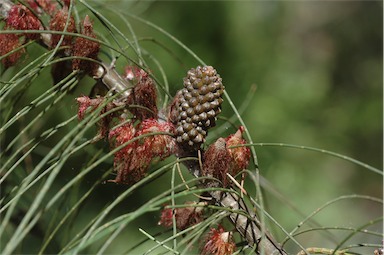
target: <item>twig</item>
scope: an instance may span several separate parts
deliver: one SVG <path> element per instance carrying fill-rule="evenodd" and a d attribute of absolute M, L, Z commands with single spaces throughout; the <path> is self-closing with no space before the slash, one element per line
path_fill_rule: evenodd
<path fill-rule="evenodd" d="M 347 253 L 347 250 L 336 250 L 323 248 L 311 247 L 309 249 L 308 247 L 305 251 L 303 250 L 296 254 L 299 255 L 304 255 L 309 253 L 312 254 L 319 254 L 332 255 L 330 254 L 339 255 L 351 255 L 351 253 Z"/>

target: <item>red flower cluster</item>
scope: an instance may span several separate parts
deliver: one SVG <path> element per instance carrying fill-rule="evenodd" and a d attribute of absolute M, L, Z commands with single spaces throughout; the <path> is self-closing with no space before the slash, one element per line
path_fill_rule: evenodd
<path fill-rule="evenodd" d="M 220 138 L 213 144 L 209 146 L 203 157 L 203 162 L 202 175 L 216 178 L 221 181 L 223 186 L 226 187 L 229 185 L 229 180 L 227 174 L 228 173 L 232 176 L 234 176 L 244 169 L 246 169 L 248 166 L 250 158 L 250 149 L 244 146 L 233 148 L 229 148 L 229 146 L 233 146 L 242 145 L 247 142 L 242 138 L 242 133 L 244 132 L 244 128 L 240 127 L 236 133 L 225 138 Z"/>
<path fill-rule="evenodd" d="M 98 107 L 104 105 L 99 114 L 106 113 L 119 106 L 124 106 L 124 110 L 111 112 L 98 121 L 99 133 L 98 138 L 108 138 L 112 149 L 122 146 L 124 146 L 114 154 L 114 165 L 117 175 L 114 182 L 125 184 L 132 184 L 142 179 L 146 174 L 148 168 L 152 160 L 156 158 L 162 160 L 174 153 L 175 147 L 175 143 L 172 135 L 174 131 L 174 127 L 172 123 L 157 119 L 156 91 L 154 82 L 145 71 L 136 67 L 127 67 L 124 78 L 132 81 L 135 85 L 130 96 L 125 100 L 116 101 L 105 103 L 105 98 L 101 97 L 93 99 L 86 96 L 78 97 L 77 101 L 79 105 L 78 114 L 78 119 L 83 119 L 87 109 L 93 111 Z M 128 108 L 133 115 L 132 119 L 126 122 L 126 108 Z M 137 125 L 136 120 L 141 120 Z M 135 104 L 136 108 L 131 105 Z"/>
<path fill-rule="evenodd" d="M 19 36 L 15 34 L 0 34 L 0 56 L 2 56 L 21 46 L 22 45 L 19 40 Z M 7 56 L 2 59 L 2 63 L 6 68 L 15 65 L 22 55 L 23 54 L 24 54 L 26 49 L 22 48 L 17 51 Z"/>
<path fill-rule="evenodd" d="M 158 114 L 158 110 L 156 104 L 157 96 L 156 91 L 155 84 L 152 78 L 144 70 L 134 66 L 126 66 L 125 71 L 124 78 L 133 82 L 135 86 L 127 100 L 128 104 L 132 104 L 130 111 L 134 114 L 137 119 L 141 120 L 149 118 L 155 118 Z"/>
<path fill-rule="evenodd" d="M 9 10 L 4 29 L 14 30 L 41 30 L 42 26 L 39 20 L 28 8 L 21 4 L 16 4 Z M 30 33 L 16 34 L 10 33 L 8 34 L 0 34 L 0 56 L 4 55 L 17 48 L 21 46 L 26 42 L 25 38 L 33 40 L 38 37 L 38 33 Z M 16 63 L 25 52 L 25 48 L 21 48 L 21 49 L 13 53 L 2 59 L 2 63 L 6 68 L 16 64 Z"/>
<path fill-rule="evenodd" d="M 172 208 L 162 209 L 160 221 L 157 223 L 165 227 L 171 227 L 173 223 L 173 215 L 175 215 L 176 226 L 179 230 L 183 230 L 189 227 L 201 222 L 203 220 L 202 213 L 203 212 L 202 207 L 197 207 L 187 206 L 189 207 L 170 209 Z M 191 205 L 196 204 L 196 202 L 186 202 L 186 205 Z"/>
<path fill-rule="evenodd" d="M 63 32 L 66 27 L 66 32 L 76 33 L 76 28 L 75 21 L 72 15 L 69 17 L 68 9 L 69 8 L 65 7 L 64 8 L 56 12 L 55 14 L 50 21 L 50 30 Z M 51 41 L 51 48 L 52 48 L 56 47 L 60 40 L 62 36 L 61 34 L 52 34 Z M 61 43 L 61 46 L 71 46 L 72 44 L 72 36 L 68 35 L 65 35 Z"/>
<path fill-rule="evenodd" d="M 40 30 L 41 33 L 0 34 L 0 54 L 4 55 L 17 48 L 23 45 L 29 40 L 37 40 L 41 39 L 40 34 L 44 32 L 45 28 L 39 18 L 44 14 L 48 14 L 50 19 L 49 22 L 49 30 L 63 32 L 76 33 L 76 27 L 75 20 L 72 15 L 68 12 L 69 0 L 63 1 L 63 8 L 59 9 L 60 5 L 54 1 L 48 0 L 27 0 L 30 9 L 22 4 L 14 4 L 9 11 L 5 20 L 6 22 L 4 29 L 13 30 Z M 52 48 L 56 47 L 63 37 L 60 46 L 67 46 L 64 52 L 66 56 L 74 56 L 91 58 L 96 60 L 100 49 L 100 43 L 80 37 L 76 37 L 69 35 L 55 34 L 51 34 L 50 41 L 46 35 L 43 42 Z M 81 70 L 88 74 L 93 75 L 98 65 L 96 62 L 84 60 L 77 58 L 73 58 L 71 70 L 68 69 L 67 61 L 55 63 L 56 70 L 51 74 L 61 77 L 68 74 L 73 70 Z M 25 51 L 24 47 L 18 51 L 2 59 L 2 63 L 6 68 L 16 64 L 18 60 Z M 80 34 L 93 38 L 97 38 L 93 31 L 93 26 L 88 16 L 86 16 L 83 22 L 83 28 Z M 31 9 L 36 12 L 37 16 L 29 10 Z M 57 55 L 61 55 L 63 51 L 59 51 Z M 55 81 L 60 80 L 54 76 Z"/>
<path fill-rule="evenodd" d="M 127 145 L 115 153 L 114 162 L 115 170 L 117 170 L 117 177 L 113 182 L 125 184 L 132 184 L 142 179 L 145 175 L 150 164 L 153 159 L 158 158 L 161 160 L 169 156 L 173 153 L 174 145 L 174 139 L 168 134 L 155 134 L 158 133 L 173 133 L 173 125 L 167 122 L 160 122 L 154 119 L 147 119 L 143 121 L 135 128 L 131 122 L 125 124 L 110 131 L 108 139 L 109 138 L 113 149 L 127 143 Z M 138 138 L 135 140 L 131 139 Z"/>
<path fill-rule="evenodd" d="M 213 228 L 210 231 L 207 235 L 205 240 L 205 244 L 202 248 L 201 253 L 201 255 L 228 255 L 233 254 L 233 253 L 236 249 L 236 245 L 233 240 L 231 232 L 226 232 L 220 224 L 217 229 Z"/>
<path fill-rule="evenodd" d="M 74 44 L 72 48 L 72 55 L 74 56 L 85 57 L 94 59 L 98 59 L 97 58 L 100 48 L 100 43 L 81 37 L 77 37 Z M 72 70 L 82 70 L 87 73 L 93 74 L 98 67 L 98 63 L 94 62 L 76 58 L 72 60 Z M 83 29 L 81 33 L 86 36 L 93 38 L 97 38 L 93 30 L 93 26 L 87 14 L 83 22 Z"/>
<path fill-rule="evenodd" d="M 14 4 L 8 14 L 6 21 L 7 28 L 12 28 L 18 30 L 39 30 L 43 29 L 42 25 L 37 17 L 25 6 L 21 4 L 16 4 L 15 6 Z M 37 39 L 39 35 L 40 34 L 34 33 L 25 33 L 24 35 L 29 39 Z"/>

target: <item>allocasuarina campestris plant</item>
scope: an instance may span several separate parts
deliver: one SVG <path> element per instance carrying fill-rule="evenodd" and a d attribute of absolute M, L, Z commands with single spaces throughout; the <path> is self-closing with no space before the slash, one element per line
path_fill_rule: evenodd
<path fill-rule="evenodd" d="M 208 193 L 212 198 L 215 204 L 230 209 L 229 217 L 236 229 L 244 238 L 249 246 L 256 246 L 256 252 L 263 250 L 267 254 L 286 254 L 279 244 L 269 235 L 263 231 L 259 221 L 238 195 L 218 189 L 232 187 L 232 178 L 248 166 L 250 158 L 250 150 L 245 146 L 246 142 L 242 136 L 244 128 L 240 126 L 236 133 L 225 138 L 219 138 L 204 151 L 203 145 L 206 141 L 209 129 L 215 125 L 223 103 L 224 86 L 221 77 L 212 66 L 200 66 L 190 69 L 184 79 L 184 87 L 178 91 L 168 107 L 158 109 L 157 104 L 156 85 L 149 72 L 137 66 L 127 66 L 123 74 L 119 74 L 114 68 L 114 64 L 105 64 L 98 59 L 100 44 L 93 30 L 93 24 L 89 17 L 85 16 L 77 28 L 70 9 L 74 2 L 63 1 L 59 4 L 51 1 L 27 1 L 25 5 L 3 0 L 1 4 L 1 14 L 5 21 L 5 30 L 23 30 L 23 33 L 1 33 L 0 53 L 3 57 L 1 61 L 6 68 L 15 65 L 26 51 L 23 45 L 33 40 L 48 49 L 52 49 L 56 58 L 73 57 L 56 63 L 52 71 L 53 78 L 57 81 L 74 71 L 81 75 L 87 74 L 97 80 L 99 85 L 105 86 L 111 93 L 94 97 L 80 96 L 76 98 L 78 105 L 78 118 L 83 119 L 88 113 L 98 109 L 101 115 L 98 123 L 99 131 L 95 140 L 106 139 L 114 152 L 114 168 L 117 173 L 116 178 L 110 181 L 120 184 L 131 185 L 141 180 L 148 172 L 150 164 L 153 160 L 161 160 L 173 154 L 179 157 L 194 157 L 198 160 L 189 160 L 184 162 L 190 172 L 197 177 L 207 177 L 201 183 L 201 187 L 212 188 Z M 202 246 L 201 254 L 231 254 L 236 248 L 231 231 L 225 231 L 221 225 L 207 233 L 206 241 Z M 164 211 L 159 224 L 170 227 L 170 217 L 176 217 L 176 227 L 181 230 L 198 223 L 204 219 L 203 211 L 186 206 L 184 210 Z M 48 25 L 43 24 L 40 19 L 43 15 L 49 19 Z M 109 98 L 115 93 L 114 100 Z M 241 214 L 238 209 L 246 213 Z"/>

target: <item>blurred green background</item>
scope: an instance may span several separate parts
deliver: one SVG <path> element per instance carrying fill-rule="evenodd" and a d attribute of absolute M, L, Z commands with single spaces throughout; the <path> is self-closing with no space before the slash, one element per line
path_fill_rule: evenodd
<path fill-rule="evenodd" d="M 92 4 L 128 37 L 132 38 L 130 30 L 117 14 L 105 10 L 110 8 L 126 14 L 132 13 L 151 22 L 182 42 L 207 64 L 214 66 L 219 73 L 233 102 L 238 109 L 245 107 L 241 115 L 255 143 L 273 142 L 309 146 L 337 152 L 381 169 L 383 161 L 383 33 L 383 3 L 377 1 L 161 1 L 106 1 Z M 317 152 L 279 147 L 256 147 L 261 174 L 268 182 L 262 184 L 282 194 L 283 198 L 279 199 L 268 190 L 264 192 L 266 209 L 289 232 L 306 216 L 328 201 L 343 195 L 358 194 L 383 198 L 383 180 L 381 176 L 355 164 Z M 200 64 L 193 57 L 175 42 L 157 29 L 126 16 L 143 50 L 159 61 L 167 77 L 172 95 L 182 87 L 182 80 L 187 70 Z M 335 204 L 324 210 L 314 218 L 321 226 L 344 226 L 356 228 L 383 214 L 382 206 L 368 201 L 350 199 Z M 75 229 L 80 229 L 93 216 L 127 188 L 100 184 L 77 216 Z M 169 174 L 135 192 L 134 200 L 126 201 L 112 213 L 111 218 L 132 210 L 143 201 L 147 201 L 169 186 Z M 51 124 L 76 114 L 77 110 L 73 97 L 88 93 L 94 82 L 86 78 L 80 88 L 53 112 L 49 114 Z M 129 239 L 133 243 L 144 238 L 137 232 L 140 227 L 154 233 L 159 213 L 152 213 L 140 219 L 136 225 L 130 225 L 120 240 Z M 318 231 L 297 238 L 306 246 L 335 247 L 333 243 Z M 67 163 L 68 171 L 60 181 L 66 181 L 86 164 L 82 155 L 76 155 Z M 80 188 L 85 190 L 111 166 L 112 159 L 94 172 Z M 226 121 L 220 120 L 217 128 L 210 132 L 210 141 L 234 132 L 234 128 L 219 129 Z M 353 242 L 378 243 L 381 238 L 357 234 Z M 39 86 L 29 92 L 32 99 L 51 84 L 41 82 Z M 116 253 L 127 248 L 127 242 L 118 242 L 107 251 Z M 105 38 L 112 41 L 105 29 L 95 19 L 95 29 Z M 230 118 L 233 114 L 230 105 L 225 100 L 222 116 Z M 35 162 L 49 150 L 50 144 L 45 144 L 34 157 Z M 102 142 L 88 149 L 89 156 L 103 146 L 108 152 L 108 145 Z M 160 70 L 149 59 L 148 64 L 158 79 L 162 80 Z M 382 232 L 382 223 L 371 226 L 371 230 Z M 280 230 L 273 228 L 279 241 L 284 237 Z M 126 63 L 120 57 L 117 68 L 121 70 Z M 339 240 L 349 233 L 337 232 Z M 255 84 L 258 88 L 252 96 L 252 89 Z M 88 11 L 80 11 L 79 15 L 83 17 Z M 36 49 L 36 56 L 44 51 Z M 39 78 L 45 81 L 49 75 Z M 297 252 L 296 246 L 291 252 Z"/>

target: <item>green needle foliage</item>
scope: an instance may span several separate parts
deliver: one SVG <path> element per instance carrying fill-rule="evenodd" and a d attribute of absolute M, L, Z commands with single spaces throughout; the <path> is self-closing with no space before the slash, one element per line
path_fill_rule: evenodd
<path fill-rule="evenodd" d="M 276 1 L 237 2 L 91 1 L 79 0 L 69 5 L 78 29 L 86 14 L 90 17 L 96 38 L 69 31 L 61 32 L 46 30 L 48 34 L 68 35 L 89 39 L 102 45 L 97 60 L 87 57 L 65 56 L 57 57 L 56 53 L 66 49 L 60 46 L 50 48 L 32 40 L 0 56 L 1 61 L 22 48 L 27 52 L 11 67 L 0 65 L 0 254 L 198 254 L 209 229 L 220 224 L 233 231 L 238 254 L 255 253 L 256 247 L 245 247 L 245 240 L 229 222 L 228 216 L 235 211 L 212 204 L 193 204 L 209 212 L 209 216 L 197 224 L 182 230 L 177 229 L 175 216 L 169 229 L 158 225 L 162 208 L 186 208 L 185 201 L 196 201 L 207 192 L 224 189 L 200 187 L 199 183 L 204 177 L 196 178 L 183 166 L 183 162 L 197 159 L 172 157 L 160 162 L 152 162 L 147 175 L 136 184 L 120 185 L 108 181 L 116 178 L 113 157 L 117 151 L 134 142 L 163 133 L 145 134 L 114 148 L 105 140 L 97 140 L 97 123 L 111 112 L 103 112 L 101 107 L 88 111 L 83 119 L 79 120 L 76 98 L 92 93 L 96 80 L 80 71 L 70 71 L 57 81 L 52 76 L 52 69 L 59 63 L 71 62 L 73 58 L 110 64 L 114 61 L 117 73 L 122 74 L 125 66 L 137 66 L 149 72 L 156 85 L 159 109 L 165 108 L 183 85 L 183 78 L 191 67 L 211 65 L 221 74 L 226 91 L 221 113 L 216 127 L 210 130 L 205 147 L 222 137 L 235 133 L 240 124 L 245 128 L 244 136 L 251 151 L 253 163 L 242 172 L 247 176 L 242 190 L 234 183 L 235 191 L 259 217 L 263 231 L 267 230 L 281 244 L 288 254 L 374 254 L 374 250 L 382 248 L 383 228 L 382 68 L 382 2 L 296 2 Z M 10 30 L 2 20 L 0 34 L 25 34 L 23 30 Z M 111 93 L 101 106 L 105 106 L 120 96 Z M 47 24 L 48 17 L 42 15 L 42 22 Z"/>

